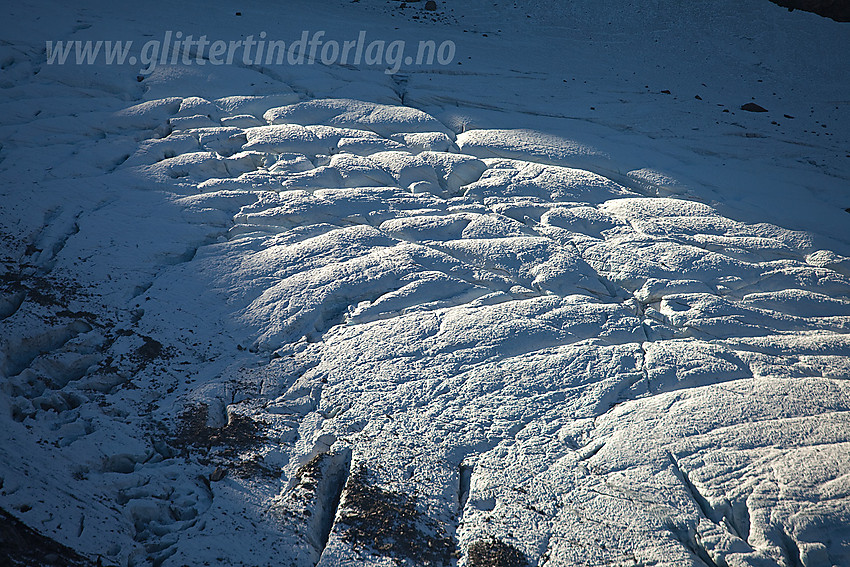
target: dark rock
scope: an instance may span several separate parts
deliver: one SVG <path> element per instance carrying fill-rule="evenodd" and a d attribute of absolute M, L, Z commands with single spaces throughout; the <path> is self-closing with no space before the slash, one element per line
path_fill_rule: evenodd
<path fill-rule="evenodd" d="M 765 108 L 755 103 L 750 102 L 741 106 L 741 110 L 752 112 L 769 112 Z"/>
<path fill-rule="evenodd" d="M 815 13 L 824 17 L 830 18 L 836 21 L 845 22 L 850 21 L 850 0 L 770 0 L 774 3 L 787 8 L 791 11 L 798 9 Z"/>
<path fill-rule="evenodd" d="M 145 343 L 136 350 L 137 356 L 148 362 L 152 361 L 157 358 L 161 357 L 163 353 L 163 346 L 161 343 L 150 337 L 140 335 L 144 342 Z"/>
<path fill-rule="evenodd" d="M 29 567 L 33 566 L 52 567 L 94 567 L 94 562 L 50 538 L 35 531 L 4 510 L 0 508 L 0 565 L 12 567 Z"/>
<path fill-rule="evenodd" d="M 425 5 L 424 9 L 427 11 L 436 11 L 437 9 L 437 5 L 435 1 L 436 0 L 428 0 Z"/>
<path fill-rule="evenodd" d="M 226 474 L 224 469 L 217 467 L 210 475 L 209 481 L 214 482 L 219 482 L 224 478 Z"/>

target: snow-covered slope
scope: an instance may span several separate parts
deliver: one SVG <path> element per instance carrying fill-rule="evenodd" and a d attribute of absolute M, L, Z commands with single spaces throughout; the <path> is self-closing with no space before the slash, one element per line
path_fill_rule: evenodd
<path fill-rule="evenodd" d="M 4 7 L 0 111 L 0 423 L 0 506 L 31 528 L 103 565 L 549 565 L 839 566 L 850 564 L 850 215 L 850 119 L 847 109 L 849 27 L 763 2 L 525 2 L 441 2 L 433 13 L 420 2 L 304 2 L 195 5 L 159 2 L 130 7 L 95 1 L 78 8 L 45 0 Z M 137 47 L 168 29 L 229 40 L 261 33 L 287 40 L 318 29 L 341 42 L 364 30 L 373 38 L 456 42 L 451 65 L 405 66 L 395 75 L 367 65 L 161 65 L 148 75 L 131 65 L 47 65 L 45 40 L 132 39 Z M 752 100 L 768 112 L 741 111 Z"/>

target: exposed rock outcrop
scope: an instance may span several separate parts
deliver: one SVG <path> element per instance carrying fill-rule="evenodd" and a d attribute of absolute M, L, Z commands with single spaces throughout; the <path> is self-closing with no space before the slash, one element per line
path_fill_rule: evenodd
<path fill-rule="evenodd" d="M 850 21 L 850 0 L 770 0 L 781 6 L 789 8 L 789 10 L 798 9 L 815 13 L 820 15 L 837 21 L 844 22 Z"/>

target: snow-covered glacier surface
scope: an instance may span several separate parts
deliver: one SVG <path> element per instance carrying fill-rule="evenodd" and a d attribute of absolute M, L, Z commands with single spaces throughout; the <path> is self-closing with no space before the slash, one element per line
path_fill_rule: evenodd
<path fill-rule="evenodd" d="M 41 553 L 42 564 L 374 566 L 404 565 L 515 566 L 631 565 L 816 567 L 850 565 L 850 229 L 850 146 L 848 26 L 763 3 L 585 2 L 441 2 L 433 14 L 416 2 L 355 2 L 188 5 L 156 2 L 130 8 L 98 1 L 79 8 L 46 1 L 5 6 L 0 49 L 0 257 L 0 508 L 65 547 L 66 557 Z M 382 39 L 453 39 L 458 53 L 450 66 L 404 68 L 394 76 L 368 66 L 163 65 L 147 76 L 131 65 L 47 65 L 45 39 L 146 39 L 177 29 L 231 40 L 262 31 L 287 39 L 319 28 L 342 41 L 362 29 Z M 754 115 L 739 109 L 753 98 L 770 111 Z"/>

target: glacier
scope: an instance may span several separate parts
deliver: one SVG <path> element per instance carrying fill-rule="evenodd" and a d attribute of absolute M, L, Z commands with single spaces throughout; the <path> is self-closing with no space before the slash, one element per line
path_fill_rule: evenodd
<path fill-rule="evenodd" d="M 0 258 L 0 510 L 0 558 L 11 565 L 572 566 L 582 565 L 839 567 L 850 564 L 850 148 L 846 25 L 754 0 L 737 3 L 491 1 L 422 3 L 379 0 L 191 5 L 156 1 L 130 7 L 97 0 L 79 6 L 36 0 L 6 5 L 0 49 Z M 394 75 L 375 65 L 161 64 L 144 76 L 137 65 L 48 65 L 43 41 L 124 38 L 137 42 L 174 30 L 234 39 L 264 30 L 286 38 L 319 28 L 342 41 L 358 28 L 387 39 L 454 41 L 458 54 L 449 66 L 404 66 Z M 758 115 L 740 109 L 752 100 L 769 110 Z"/>

